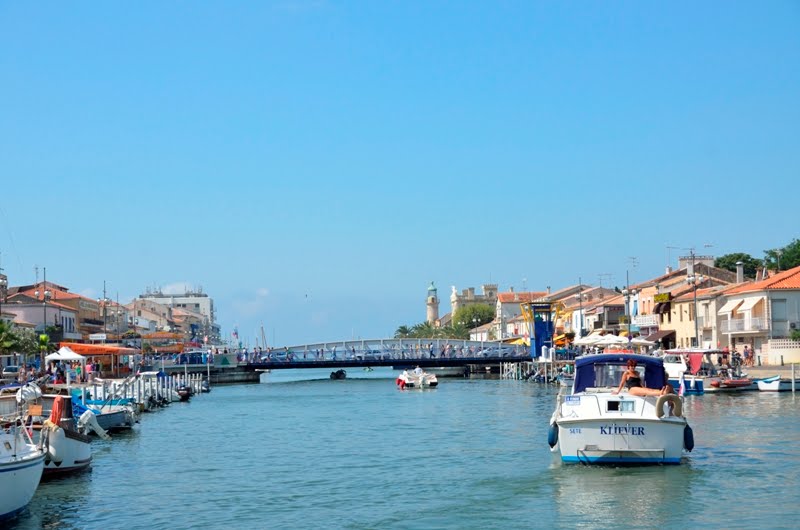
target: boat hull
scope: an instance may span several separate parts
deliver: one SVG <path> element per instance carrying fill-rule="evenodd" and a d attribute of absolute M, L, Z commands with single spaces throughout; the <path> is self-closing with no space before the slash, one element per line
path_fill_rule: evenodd
<path fill-rule="evenodd" d="M 684 430 L 686 426 L 685 420 L 678 418 L 655 420 L 635 420 L 629 418 L 618 421 L 603 419 L 571 420 L 561 419 L 558 423 L 558 442 L 552 451 L 560 453 L 562 462 L 571 463 L 619 465 L 626 464 L 680 464 L 684 447 Z"/>
<path fill-rule="evenodd" d="M 33 446 L 29 446 L 25 454 L 20 455 L 19 450 L 16 458 L 4 458 L 0 463 L 0 520 L 8 519 L 16 515 L 26 507 L 32 498 L 40 482 L 44 465 L 45 454 Z M 13 441 L 14 437 L 8 437 Z"/>
<path fill-rule="evenodd" d="M 757 381 L 757 386 L 759 391 L 768 392 L 773 392 L 792 391 L 792 380 L 775 379 L 777 380 Z M 800 380 L 795 379 L 795 389 L 800 391 Z"/>
<path fill-rule="evenodd" d="M 690 377 L 684 379 L 685 386 L 684 395 L 700 395 L 704 394 L 706 390 L 703 377 Z M 680 379 L 671 379 L 667 380 L 677 392 L 680 387 Z"/>
<path fill-rule="evenodd" d="M 752 380 L 746 379 L 731 379 L 711 378 L 710 382 L 705 388 L 705 392 L 735 392 L 742 391 L 757 390 L 758 386 Z"/>
<path fill-rule="evenodd" d="M 47 454 L 45 460 L 44 475 L 52 475 L 76 472 L 86 469 L 90 466 L 92 459 L 91 439 L 86 435 L 59 427 L 58 429 L 52 429 L 47 435 Z"/>

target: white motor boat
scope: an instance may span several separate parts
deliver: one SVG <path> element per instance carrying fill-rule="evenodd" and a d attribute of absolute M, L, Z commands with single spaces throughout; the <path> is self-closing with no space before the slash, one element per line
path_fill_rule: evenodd
<path fill-rule="evenodd" d="M 42 425 L 40 433 L 40 442 L 46 453 L 44 475 L 69 473 L 84 470 L 90 466 L 92 459 L 91 438 L 87 435 L 80 432 L 77 424 L 72 414 L 72 407 L 69 398 L 58 396 L 44 396 L 45 402 L 50 401 L 50 410 L 49 417 Z"/>
<path fill-rule="evenodd" d="M 17 400 L 20 405 L 16 414 L 0 417 L 0 521 L 14 516 L 26 507 L 32 498 L 39 484 L 44 466 L 45 452 L 33 442 L 28 429 L 24 426 L 25 403 L 18 392 Z"/>
<path fill-rule="evenodd" d="M 402 389 L 407 388 L 432 388 L 438 386 L 438 380 L 435 374 L 429 373 L 422 371 L 412 371 L 410 372 L 405 370 L 396 378 L 396 385 Z"/>
<path fill-rule="evenodd" d="M 783 379 L 778 375 L 772 377 L 763 379 L 755 380 L 759 391 L 771 392 L 788 391 L 792 391 L 792 383 L 791 379 Z M 800 390 L 800 379 L 794 379 L 794 386 L 796 390 Z"/>
<path fill-rule="evenodd" d="M 552 452 L 560 455 L 562 461 L 566 463 L 609 464 L 679 464 L 684 450 L 691 451 L 694 445 L 692 431 L 682 413 L 682 399 L 674 394 L 647 396 L 634 395 L 625 390 L 619 394 L 614 394 L 624 372 L 628 360 L 636 360 L 639 372 L 643 369 L 642 386 L 653 390 L 656 395 L 666 384 L 662 358 L 622 353 L 613 354 L 586 355 L 576 359 L 575 381 L 572 392 L 559 395 L 556 408 L 551 419 L 548 440 Z"/>

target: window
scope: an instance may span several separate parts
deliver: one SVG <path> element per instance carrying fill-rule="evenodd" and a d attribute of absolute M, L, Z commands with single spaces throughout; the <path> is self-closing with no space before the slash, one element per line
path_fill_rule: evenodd
<path fill-rule="evenodd" d="M 772 313 L 772 321 L 787 321 L 787 299 L 774 299 L 771 301 Z"/>

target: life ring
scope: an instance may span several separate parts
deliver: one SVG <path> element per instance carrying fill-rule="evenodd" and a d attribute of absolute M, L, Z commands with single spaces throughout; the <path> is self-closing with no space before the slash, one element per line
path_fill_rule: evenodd
<path fill-rule="evenodd" d="M 679 396 L 672 394 L 666 394 L 659 397 L 656 402 L 656 415 L 659 419 L 664 416 L 664 403 L 671 403 L 673 406 L 673 415 L 677 417 L 682 417 L 682 402 Z"/>

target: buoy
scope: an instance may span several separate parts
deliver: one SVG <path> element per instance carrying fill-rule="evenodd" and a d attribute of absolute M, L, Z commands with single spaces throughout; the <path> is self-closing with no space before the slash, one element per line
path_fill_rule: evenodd
<path fill-rule="evenodd" d="M 548 433 L 548 444 L 552 449 L 558 442 L 558 426 L 555 422 L 550 425 Z"/>
<path fill-rule="evenodd" d="M 694 445 L 693 432 L 690 426 L 686 425 L 684 429 L 684 447 L 687 451 L 692 452 Z"/>

